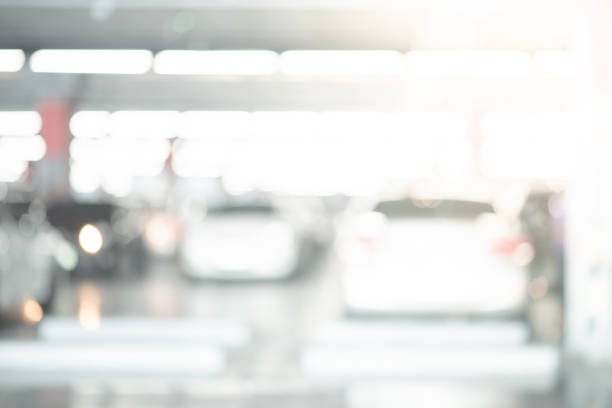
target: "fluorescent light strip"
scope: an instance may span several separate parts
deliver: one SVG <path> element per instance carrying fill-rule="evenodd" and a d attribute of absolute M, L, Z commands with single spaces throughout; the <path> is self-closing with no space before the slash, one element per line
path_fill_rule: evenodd
<path fill-rule="evenodd" d="M 149 50 L 62 50 L 46 49 L 34 52 L 30 58 L 30 66 L 33 72 L 100 74 L 139 74 L 147 72 L 153 66 L 155 73 L 169 75 L 270 75 L 279 71 L 289 75 L 344 75 L 348 76 L 395 75 L 406 72 L 414 75 L 435 77 L 448 76 L 493 78 L 525 76 L 535 71 L 543 75 L 566 77 L 569 69 L 568 53 L 564 51 L 538 51 L 533 60 L 526 52 L 505 50 L 445 51 L 411 51 L 404 58 L 400 52 L 388 50 L 292 50 L 279 54 L 268 50 L 165 50 L 158 53 L 154 58 Z M 22 50 L 0 50 L 0 71 L 14 72 L 21 69 L 25 58 Z"/>
<path fill-rule="evenodd" d="M 377 377 L 387 375 L 418 376 L 443 376 L 463 378 L 516 377 L 530 378 L 553 377 L 558 374 L 560 366 L 560 354 L 557 348 L 542 346 L 522 346 L 524 347 L 434 348 L 428 347 L 376 348 L 316 347 L 307 349 L 302 356 L 302 367 L 306 374 L 327 377 Z"/>
<path fill-rule="evenodd" d="M 60 73 L 105 74 L 141 74 L 146 72 L 151 68 L 152 62 L 152 53 L 147 50 L 95 50 L 65 49 L 42 49 L 34 52 L 30 58 L 30 66 L 33 72 Z"/>
<path fill-rule="evenodd" d="M 61 375 L 70 374 L 86 375 L 91 374 L 126 375 L 208 375 L 221 373 L 225 366 L 225 355 L 216 348 L 197 345 L 153 345 L 141 342 L 132 345 L 104 343 L 98 344 L 80 344 L 60 342 L 5 341 L 0 343 L 0 372 L 15 374 L 17 373 Z"/>
<path fill-rule="evenodd" d="M 0 52 L 0 72 L 16 72 L 21 70 L 24 64 L 25 60 L 25 55 L 23 50 L 17 49 L 2 49 Z"/>
<path fill-rule="evenodd" d="M 161 319 L 125 317 L 126 318 L 116 317 L 112 318 L 103 318 L 99 328 L 95 330 L 85 330 L 76 318 L 46 318 L 39 324 L 39 333 L 42 339 L 49 341 L 77 341 L 81 343 L 117 341 L 125 345 L 133 342 L 140 344 L 144 341 L 148 344 L 155 342 L 173 342 L 222 345 L 236 347 L 245 345 L 250 340 L 250 332 L 246 326 L 238 322 L 211 321 L 196 319 Z"/>
<path fill-rule="evenodd" d="M 34 135 L 40 131 L 42 124 L 40 115 L 34 111 L 0 111 L 0 136 Z"/>
<path fill-rule="evenodd" d="M 28 168 L 28 163 L 24 161 L 9 159 L 8 160 L 3 158 L 0 162 L 0 182 L 15 182 L 19 181 L 24 174 Z"/>
<path fill-rule="evenodd" d="M 436 77 L 447 76 L 452 76 L 478 78 L 489 78 L 520 77 L 529 75 L 533 70 L 531 57 L 525 52 L 519 51 L 412 51 L 407 54 L 407 67 L 408 73 L 420 76 Z"/>
<path fill-rule="evenodd" d="M 103 139 L 75 139 L 70 142 L 70 155 L 73 160 L 82 161 L 91 165 L 100 163 L 102 167 L 111 166 L 113 162 L 115 165 L 124 164 L 135 165 L 149 163 L 164 163 L 168 157 L 170 150 L 170 141 L 163 139 L 127 138 L 108 137 Z M 143 156 L 141 152 L 148 152 Z"/>
<path fill-rule="evenodd" d="M 267 75 L 275 73 L 278 68 L 278 56 L 274 51 L 260 50 L 230 50 L 208 51 L 182 50 L 166 50 L 156 54 L 154 62 L 154 71 L 159 74 L 178 75 Z"/>
<path fill-rule="evenodd" d="M 177 136 L 184 138 L 220 137 L 235 136 L 239 136 L 247 134 L 250 130 L 249 126 L 251 117 L 250 113 L 239 111 L 189 111 L 181 114 L 180 123 L 180 129 Z"/>
<path fill-rule="evenodd" d="M 0 161 L 10 160 L 29 161 L 38 161 L 42 159 L 46 152 L 46 144 L 42 137 L 38 135 L 31 136 L 8 136 L 0 137 Z"/>
<path fill-rule="evenodd" d="M 70 120 L 70 130 L 74 137 L 79 138 L 99 138 L 107 135 L 108 120 L 109 112 L 105 111 L 81 111 L 74 113 Z"/>
<path fill-rule="evenodd" d="M 396 51 L 373 50 L 369 51 L 351 50 L 295 50 L 281 53 L 281 72 L 290 75 L 350 75 L 363 76 L 376 75 L 396 75 L 403 72 L 405 62 L 402 54 Z"/>
<path fill-rule="evenodd" d="M 226 150 L 217 143 L 211 143 L 201 139 L 187 139 L 176 141 L 173 146 L 172 163 L 172 169 L 179 177 L 194 177 L 213 178 L 221 176 L 223 172 L 223 167 Z"/>
<path fill-rule="evenodd" d="M 110 136 L 117 137 L 165 138 L 170 138 L 175 137 L 178 129 L 179 113 L 175 111 L 116 111 L 111 114 L 108 120 L 108 131 Z"/>

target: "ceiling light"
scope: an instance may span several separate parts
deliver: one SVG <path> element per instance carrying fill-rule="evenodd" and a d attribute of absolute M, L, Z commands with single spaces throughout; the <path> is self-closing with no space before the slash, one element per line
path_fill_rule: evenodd
<path fill-rule="evenodd" d="M 343 51 L 323 50 L 319 51 L 299 50 L 284 52 L 281 56 L 281 72 L 285 74 L 299 75 L 393 75 L 401 73 L 404 69 L 404 61 L 400 52 L 392 51 L 361 51 L 353 50 Z"/>
<path fill-rule="evenodd" d="M 25 55 L 23 51 L 19 49 L 5 49 L 0 51 L 0 72 L 15 72 L 20 71 L 24 64 L 25 60 Z"/>
<path fill-rule="evenodd" d="M 0 136 L 5 135 L 34 135 L 40 131 L 42 123 L 40 116 L 36 111 L 4 111 L 0 113 Z"/>
<path fill-rule="evenodd" d="M 0 160 L 38 161 L 42 159 L 46 152 L 46 145 L 44 139 L 38 135 L 34 135 L 30 136 L 8 136 L 0 137 Z"/>
<path fill-rule="evenodd" d="M 62 73 L 105 74 L 141 74 L 146 72 L 150 69 L 152 62 L 152 53 L 147 50 L 109 50 L 43 49 L 34 52 L 30 58 L 30 66 L 33 72 Z"/>
<path fill-rule="evenodd" d="M 109 135 L 116 137 L 157 138 L 170 138 L 176 136 L 178 124 L 179 113 L 174 111 L 116 111 L 110 115 L 108 124 L 109 128 Z"/>
<path fill-rule="evenodd" d="M 107 123 L 109 115 L 109 112 L 103 111 L 81 111 L 75 113 L 70 120 L 70 130 L 74 137 L 79 138 L 93 138 L 106 136 L 107 130 Z"/>
<path fill-rule="evenodd" d="M 528 53 L 520 51 L 412 51 L 407 54 L 407 68 L 409 73 L 420 76 L 452 76 L 482 78 L 491 78 L 525 76 L 532 72 L 532 63 Z"/>
<path fill-rule="evenodd" d="M 167 50 L 156 54 L 154 62 L 154 71 L 159 74 L 184 75 L 266 75 L 276 73 L 278 66 L 278 56 L 274 51 L 258 50 L 240 50 L 234 51 L 230 50 L 210 51 L 180 50 Z"/>

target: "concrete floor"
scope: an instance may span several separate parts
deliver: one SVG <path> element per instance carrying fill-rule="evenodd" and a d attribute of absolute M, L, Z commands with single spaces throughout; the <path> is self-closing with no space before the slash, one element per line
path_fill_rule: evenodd
<path fill-rule="evenodd" d="M 0 344 L 0 353 L 25 344 L 29 346 L 32 367 L 46 360 L 51 367 L 48 371 L 8 368 L 0 372 L 0 407 L 200 407 L 347 407 L 351 408 L 425 406 L 436 408 L 489 407 L 609 407 L 607 393 L 601 384 L 605 376 L 598 374 L 599 386 L 587 382 L 574 370 L 543 382 L 533 381 L 527 369 L 524 376 L 515 372 L 511 377 L 478 375 L 417 375 L 413 373 L 376 374 L 357 377 L 339 375 L 327 376 L 305 371 L 302 358 L 321 327 L 344 321 L 340 293 L 339 265 L 335 258 L 327 256 L 313 272 L 282 283 L 229 284 L 191 281 L 183 278 L 170 263 L 158 262 L 145 275 L 65 281 L 61 286 L 52 316 L 39 327 L 6 332 Z M 88 340 L 70 339 L 55 321 L 74 321 L 88 296 L 98 300 L 103 322 L 125 316 L 142 320 L 131 327 L 130 335 L 147 333 L 143 322 L 175 322 L 185 319 L 198 322 L 198 329 L 206 331 L 211 323 L 248 328 L 248 340 L 241 344 L 228 344 L 237 340 L 184 339 L 174 325 L 167 324 L 172 333 L 154 333 L 130 345 L 140 352 L 147 346 L 152 350 L 151 360 L 157 360 L 169 350 L 187 352 L 195 343 L 199 354 L 206 346 L 223 354 L 223 366 L 216 371 L 186 374 L 176 371 L 177 359 L 169 362 L 170 371 L 159 375 L 142 375 L 142 371 L 89 373 L 73 367 L 69 373 L 52 370 L 57 350 L 69 350 L 74 355 L 76 347 L 84 344 L 92 349 L 91 366 L 103 359 L 98 343 L 107 348 L 126 346 L 125 337 L 113 343 L 111 336 L 94 344 Z M 16 356 L 14 365 L 25 361 Z M 164 343 L 155 339 L 162 334 Z M 585 400 L 591 400 L 590 405 L 582 405 Z"/>

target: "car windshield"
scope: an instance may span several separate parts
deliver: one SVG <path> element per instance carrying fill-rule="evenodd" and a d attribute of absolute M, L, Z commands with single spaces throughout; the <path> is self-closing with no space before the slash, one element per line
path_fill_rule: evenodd
<path fill-rule="evenodd" d="M 222 216 L 238 214 L 239 215 L 247 213 L 247 214 L 268 215 L 272 215 L 276 213 L 275 208 L 271 206 L 261 205 L 230 205 L 228 206 L 218 207 L 209 209 L 208 212 L 211 215 L 222 215 Z"/>
<path fill-rule="evenodd" d="M 417 218 L 423 217 L 428 218 L 474 218 L 483 213 L 495 211 L 490 204 L 481 202 L 457 200 L 428 200 L 400 199 L 402 200 L 384 201 L 379 203 L 374 209 L 375 212 L 379 212 L 390 218 L 408 218 L 412 217 Z"/>

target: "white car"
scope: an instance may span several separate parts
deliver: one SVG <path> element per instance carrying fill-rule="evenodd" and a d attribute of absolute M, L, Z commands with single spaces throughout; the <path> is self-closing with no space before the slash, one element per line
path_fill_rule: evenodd
<path fill-rule="evenodd" d="M 343 295 L 347 311 L 359 314 L 442 315 L 514 315 L 522 312 L 525 308 L 528 279 L 526 266 L 533 256 L 533 249 L 517 230 L 512 228 L 499 217 L 489 203 L 455 200 L 414 200 L 408 199 L 382 201 L 349 217 L 344 226 L 339 243 L 339 250 L 343 264 Z"/>
<path fill-rule="evenodd" d="M 200 222 L 187 222 L 184 228 L 180 251 L 181 267 L 188 277 L 224 280 L 266 280 L 287 278 L 297 270 L 300 261 L 301 239 L 300 234 L 284 216 L 272 206 L 249 206 L 242 205 L 224 207 L 214 210 L 210 210 Z"/>

